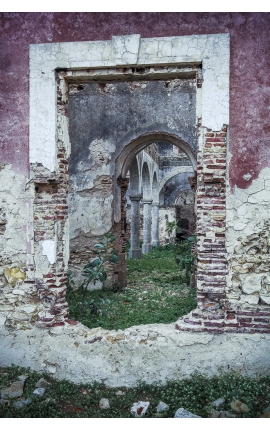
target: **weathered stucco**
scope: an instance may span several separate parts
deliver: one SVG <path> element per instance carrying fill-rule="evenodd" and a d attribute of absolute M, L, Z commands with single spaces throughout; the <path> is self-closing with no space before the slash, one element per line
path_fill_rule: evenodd
<path fill-rule="evenodd" d="M 269 213 L 270 209 L 270 168 L 265 168 L 261 172 L 258 178 L 254 180 L 249 188 L 244 190 L 235 187 L 234 194 L 229 195 L 227 199 L 227 247 L 230 257 L 230 269 L 228 277 L 227 296 L 230 300 L 233 311 L 241 304 L 244 308 L 256 310 L 259 303 L 267 311 L 269 311 L 270 297 L 270 261 L 269 257 L 270 243 L 269 229 L 270 225 Z"/>
<path fill-rule="evenodd" d="M 107 331 L 99 328 L 91 330 L 80 324 L 76 326 L 67 325 L 63 327 L 55 327 L 45 332 L 36 328 L 22 332 L 15 338 L 13 332 L 8 335 L 1 329 L 0 334 L 2 349 L 0 365 L 8 365 L 12 362 L 22 366 L 29 366 L 38 371 L 46 371 L 61 379 L 68 379 L 75 382 L 102 382 L 111 387 L 122 386 L 132 387 L 137 384 L 140 380 L 151 383 L 160 381 L 165 384 L 167 380 L 178 380 L 189 376 L 196 370 L 209 376 L 233 370 L 243 375 L 256 376 L 269 374 L 270 334 L 245 335 L 241 334 L 230 334 L 216 335 L 209 333 L 175 333 L 174 324 L 164 324 L 135 326 L 122 331 Z"/>
<path fill-rule="evenodd" d="M 111 40 L 112 35 L 131 34 L 141 34 L 142 38 L 175 36 L 201 34 L 230 33 L 231 43 L 230 78 L 230 132 L 231 144 L 230 183 L 232 187 L 236 184 L 241 188 L 247 188 L 265 166 L 269 166 L 268 147 L 269 123 L 268 118 L 270 77 L 268 72 L 270 61 L 268 53 L 270 44 L 269 25 L 270 17 L 269 13 L 172 13 L 0 13 L 0 31 L 2 43 L 0 52 L 1 76 L 1 97 L 5 102 L 1 107 L 1 151 L 3 155 L 3 162 L 12 164 L 14 169 L 18 170 L 26 176 L 29 170 L 28 143 L 29 110 L 28 106 L 29 44 L 95 40 Z M 243 180 L 243 175 L 247 173 L 252 169 L 252 177 L 247 181 Z M 13 83 L 12 79 L 16 79 L 16 87 Z"/>
<path fill-rule="evenodd" d="M 200 253 L 198 276 L 198 309 L 176 324 L 179 330 L 247 331 L 252 334 L 213 336 L 214 354 L 219 358 L 219 338 L 224 337 L 234 344 L 234 348 L 227 347 L 234 355 L 227 358 L 236 368 L 237 342 L 242 339 L 244 352 L 251 351 L 251 365 L 259 372 L 264 368 L 267 336 L 255 332 L 269 332 L 270 317 L 269 304 L 269 176 L 269 43 L 269 14 L 257 13 L 136 14 L 2 14 L 0 18 L 0 32 L 3 42 L 0 52 L 1 76 L 0 89 L 1 129 L 0 133 L 1 155 L 1 197 L 3 202 L 0 214 L 0 236 L 2 249 L 0 323 L 5 324 L 3 344 L 6 349 L 2 364 L 12 361 L 22 364 L 26 333 L 39 333 L 34 343 L 33 355 L 38 352 L 41 362 L 48 347 L 46 334 L 30 327 L 39 319 L 40 326 L 63 324 L 67 314 L 65 299 L 66 270 L 69 251 L 69 221 L 67 215 L 67 168 L 70 146 L 66 110 L 67 96 L 65 78 L 80 82 L 81 67 L 102 68 L 103 78 L 113 73 L 126 74 L 129 81 L 134 70 L 150 67 L 147 73 L 161 73 L 157 66 L 169 66 L 166 73 L 175 72 L 175 63 L 202 64 L 202 75 L 197 75 L 197 91 L 196 118 L 199 132 L 198 145 L 198 249 Z M 88 210 L 87 190 L 94 189 L 98 203 L 101 180 L 112 180 L 111 159 L 118 155 L 104 143 L 109 165 L 99 164 L 100 175 L 89 173 L 87 186 L 77 191 L 75 204 L 84 212 Z M 123 151 L 117 159 L 115 183 L 107 187 L 105 212 L 115 211 L 115 221 L 121 218 L 121 196 L 127 188 L 127 181 L 121 178 L 120 189 L 116 182 L 128 154 Z M 78 222 L 80 231 L 89 231 L 89 222 L 81 218 Z M 243 357 L 239 369 L 250 369 L 247 359 Z M 139 377 L 138 364 L 135 379 L 127 371 L 127 384 Z M 126 146 L 132 157 L 138 142 L 135 138 L 133 146 Z M 30 364 L 39 367 L 34 358 L 27 358 Z M 109 193 L 109 188 L 114 190 L 114 203 Z M 97 364 L 90 379 L 98 374 Z M 212 334 L 198 333 L 201 339 Z M 160 357 L 160 366 L 169 361 Z M 194 371 L 197 365 L 195 358 L 191 363 Z M 76 69 L 73 76 L 66 68 Z M 89 71 L 89 83 L 95 72 Z M 102 227 L 92 225 L 94 232 Z M 104 344 L 95 341 L 91 347 Z M 260 348 L 254 347 L 257 338 Z M 74 380 L 80 376 L 74 371 Z M 28 331 L 11 331 L 21 328 Z M 68 338 L 63 334 L 64 345 Z M 165 374 L 163 370 L 154 377 Z M 29 43 L 30 47 L 30 72 L 29 67 Z M 72 234 L 77 234 L 71 225 Z"/>
<path fill-rule="evenodd" d="M 118 65 L 118 56 L 112 48 L 112 41 L 82 42 L 36 45 L 30 45 L 30 163 L 40 163 L 53 172 L 56 168 L 55 136 L 56 130 L 56 107 L 55 103 L 56 85 L 54 70 L 58 68 L 63 69 L 69 68 L 73 69 L 100 67 L 112 67 Z M 204 82 L 201 99 L 201 111 L 202 125 L 213 130 L 220 130 L 224 124 L 229 124 L 229 35 L 225 34 L 213 35 L 207 35 L 165 38 L 141 39 L 140 44 L 136 45 L 138 50 L 135 64 L 133 56 L 129 57 L 123 54 L 127 62 L 123 65 L 130 66 L 137 65 L 137 66 L 184 63 L 191 64 L 202 63 L 202 75 Z M 130 36 L 118 36 L 118 47 L 122 45 L 125 53 L 124 40 Z"/>

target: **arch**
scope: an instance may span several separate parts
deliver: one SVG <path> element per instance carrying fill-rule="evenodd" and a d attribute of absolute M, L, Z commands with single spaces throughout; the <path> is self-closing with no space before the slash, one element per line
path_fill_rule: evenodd
<path fill-rule="evenodd" d="M 176 195 L 174 202 L 174 205 L 177 205 L 178 203 L 178 199 L 183 195 L 181 194 L 188 193 L 193 196 L 194 200 L 195 198 L 195 194 L 194 190 L 190 189 L 186 189 L 181 191 Z M 194 202 L 193 203 L 194 205 Z"/>
<path fill-rule="evenodd" d="M 183 173 L 189 173 L 194 174 L 194 169 L 191 167 L 193 166 L 178 166 L 174 168 L 170 170 L 170 171 L 166 176 L 161 179 L 159 186 L 159 191 L 160 193 L 162 189 L 168 180 L 177 175 Z"/>
<path fill-rule="evenodd" d="M 152 143 L 159 142 L 166 142 L 171 143 L 183 150 L 190 160 L 195 172 L 197 168 L 196 151 L 192 148 L 190 144 L 186 142 L 179 136 L 163 132 L 154 132 L 141 135 L 126 144 L 116 159 L 115 164 L 115 171 L 114 194 L 115 197 L 114 202 L 114 222 L 120 222 L 121 218 L 121 191 L 119 184 L 124 177 L 125 179 L 133 160 L 139 152 Z"/>
<path fill-rule="evenodd" d="M 142 172 L 142 195 L 144 199 L 152 197 L 151 196 L 151 192 L 150 179 L 150 175 L 149 168 L 147 162 L 145 162 L 143 163 Z"/>
<path fill-rule="evenodd" d="M 159 142 L 168 142 L 173 144 L 182 149 L 186 154 L 190 160 L 195 171 L 197 164 L 196 157 L 196 153 L 194 149 L 188 143 L 183 140 L 179 136 L 162 132 L 157 132 L 155 133 L 148 133 L 140 136 L 134 139 L 128 144 L 125 146 L 119 155 L 116 160 L 116 177 L 120 176 L 125 177 L 129 169 L 133 159 L 137 154 L 147 146 L 152 143 Z"/>

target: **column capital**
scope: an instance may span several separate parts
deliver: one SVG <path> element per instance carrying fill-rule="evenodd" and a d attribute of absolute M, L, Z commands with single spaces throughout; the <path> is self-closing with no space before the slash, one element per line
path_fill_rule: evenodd
<path fill-rule="evenodd" d="M 153 201 L 152 204 L 152 206 L 158 206 L 159 208 L 159 201 Z"/>
<path fill-rule="evenodd" d="M 150 204 L 148 205 L 152 204 L 153 200 L 151 199 L 142 199 L 141 203 L 142 202 L 144 204 Z"/>
<path fill-rule="evenodd" d="M 140 201 L 142 197 L 141 195 L 130 195 L 129 198 L 131 201 Z"/>

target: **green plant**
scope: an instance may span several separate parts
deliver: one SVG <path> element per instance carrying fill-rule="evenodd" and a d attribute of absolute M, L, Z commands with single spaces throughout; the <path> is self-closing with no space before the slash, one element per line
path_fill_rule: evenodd
<path fill-rule="evenodd" d="M 151 253 L 142 256 L 142 259 L 136 260 L 131 259 L 127 261 L 127 267 L 128 283 L 126 288 L 121 288 L 118 286 L 114 286 L 100 290 L 91 290 L 86 292 L 85 301 L 87 304 L 81 317 L 77 303 L 77 296 L 69 295 L 68 300 L 70 312 L 70 318 L 77 320 L 89 328 L 102 327 L 109 330 L 114 329 L 124 329 L 134 325 L 160 323 L 171 323 L 175 321 L 180 317 L 186 314 L 196 307 L 196 290 L 187 287 L 185 283 L 179 282 L 179 268 L 175 261 L 175 256 L 177 252 L 177 246 L 169 243 L 168 245 L 155 247 Z M 95 312 L 91 303 L 93 299 L 97 309 L 106 309 L 106 319 L 100 311 Z M 103 299 L 105 303 L 102 304 L 100 299 Z M 79 294 L 78 289 L 75 293 Z"/>
<path fill-rule="evenodd" d="M 92 250 L 96 257 L 84 266 L 82 275 L 85 279 L 78 287 L 77 291 L 74 290 L 75 283 L 72 271 L 68 271 L 67 275 L 68 279 L 67 284 L 67 299 L 70 295 L 75 302 L 76 305 L 79 309 L 79 316 L 81 318 L 85 311 L 86 307 L 91 308 L 91 312 L 92 314 L 105 316 L 107 312 L 103 304 L 112 304 L 108 299 L 106 303 L 101 297 L 99 300 L 90 298 L 88 301 L 86 297 L 89 284 L 93 282 L 94 286 L 97 281 L 105 282 L 107 278 L 107 271 L 106 266 L 110 263 L 118 263 L 120 259 L 116 251 L 113 247 L 113 243 L 117 237 L 111 233 L 107 233 L 100 237 Z"/>
<path fill-rule="evenodd" d="M 0 367 L 0 391 L 17 380 L 19 375 L 28 374 L 24 388 L 24 392 L 21 398 L 9 399 L 9 404 L 5 405 L 0 403 L 0 418 L 131 418 L 130 409 L 133 403 L 139 400 L 150 400 L 150 406 L 144 418 L 156 418 L 156 407 L 160 401 L 165 402 L 169 407 L 160 418 L 173 418 L 176 410 L 181 407 L 204 418 L 211 416 L 212 402 L 219 398 L 224 398 L 224 403 L 218 408 L 234 414 L 236 418 L 259 418 L 270 402 L 270 376 L 254 377 L 242 376 L 236 373 L 223 373 L 210 377 L 194 372 L 190 377 L 177 380 L 170 380 L 165 383 L 146 384 L 145 382 L 139 382 L 135 387 L 109 387 L 104 384 L 96 382 L 75 384 L 69 381 L 56 379 L 50 374 L 34 372 L 30 369 L 12 365 L 8 367 Z M 46 388 L 44 397 L 32 396 L 33 391 L 37 382 L 41 377 L 47 380 L 51 384 Z M 231 409 L 230 402 L 236 398 L 247 404 L 250 412 L 237 413 Z M 103 397 L 108 398 L 111 408 L 103 410 L 99 408 L 99 401 Z M 29 398 L 32 402 L 21 408 L 16 408 L 16 401 Z M 123 396 L 117 395 L 117 391 L 123 391 Z"/>
<path fill-rule="evenodd" d="M 169 236 L 170 239 L 170 237 L 173 232 L 173 231 L 178 229 L 178 224 L 176 220 L 175 220 L 171 222 L 168 222 L 165 230 L 168 234 Z"/>
<path fill-rule="evenodd" d="M 181 242 L 176 248 L 176 254 L 175 261 L 179 267 L 180 275 L 180 282 L 184 282 L 188 283 L 190 279 L 191 274 L 196 271 L 197 263 L 197 254 L 194 250 L 194 245 L 196 241 L 196 235 L 191 235 L 188 239 Z"/>

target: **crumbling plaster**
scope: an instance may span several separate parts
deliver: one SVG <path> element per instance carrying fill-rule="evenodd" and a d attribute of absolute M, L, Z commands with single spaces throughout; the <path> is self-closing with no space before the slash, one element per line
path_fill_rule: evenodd
<path fill-rule="evenodd" d="M 118 36 L 114 38 L 114 42 L 110 41 L 78 42 L 30 45 L 30 163 L 41 163 L 52 172 L 56 170 L 56 150 L 55 146 L 56 138 L 56 85 L 54 69 L 76 69 L 96 67 L 111 67 L 119 65 L 129 66 L 133 65 L 142 66 L 147 65 L 187 63 L 195 64 L 202 63 L 204 84 L 201 99 L 201 109 L 202 125 L 213 130 L 220 130 L 224 124 L 229 124 L 229 60 L 230 56 L 229 43 L 229 34 L 219 34 L 215 35 L 205 35 L 164 38 L 140 39 L 140 43 L 131 44 L 137 50 L 137 57 L 124 55 L 119 62 L 119 53 L 115 54 L 115 46 L 125 46 L 125 41 L 130 44 L 130 36 Z M 139 40 L 139 35 L 134 35 L 135 40 Z"/>
<path fill-rule="evenodd" d="M 167 380 L 178 380 L 190 376 L 195 369 L 209 376 L 233 370 L 243 375 L 256 376 L 269 374 L 270 334 L 245 335 L 241 334 L 224 334 L 219 336 L 209 333 L 175 333 L 174 324 L 158 324 L 135 326 L 125 330 L 109 331 L 99 328 L 90 330 L 81 324 L 72 327 L 68 324 L 64 327 L 54 327 L 45 332 L 36 328 L 22 332 L 15 339 L 15 334 L 11 332 L 8 336 L 1 330 L 0 335 L 2 350 L 0 361 L 1 365 L 8 365 L 12 362 L 22 366 L 29 366 L 38 371 L 46 371 L 60 379 L 68 379 L 77 383 L 82 383 L 98 381 L 112 387 L 123 386 L 131 387 L 136 385 L 139 380 L 151 383 L 160 381 L 165 384 Z"/>
<path fill-rule="evenodd" d="M 269 335 L 255 334 L 225 334 L 218 336 L 202 333 L 175 334 L 173 325 L 146 328 L 142 327 L 134 328 L 134 336 L 131 328 L 124 332 L 115 333 L 93 332 L 80 325 L 75 328 L 66 324 L 64 327 L 55 327 L 50 334 L 36 328 L 18 333 L 7 332 L 6 328 L 1 328 L 1 345 L 4 351 L 1 355 L 1 365 L 8 365 L 12 362 L 22 365 L 29 365 L 39 370 L 46 369 L 61 378 L 69 376 L 73 381 L 102 379 L 110 385 L 134 385 L 140 377 L 148 382 L 160 379 L 188 376 L 195 369 L 212 374 L 217 370 L 219 365 L 224 369 L 232 368 L 244 374 L 266 374 L 269 370 Z M 49 171 L 55 171 L 56 111 L 56 89 L 53 70 L 57 67 L 91 67 L 114 66 L 121 63 L 111 41 L 103 42 L 81 42 L 31 45 L 30 96 L 31 109 L 30 114 L 30 161 L 42 163 Z M 140 40 L 139 55 L 137 49 L 139 37 L 134 38 L 131 62 L 137 57 L 137 64 L 148 64 L 203 61 L 204 84 L 202 94 L 202 109 L 203 126 L 220 130 L 223 124 L 228 124 L 229 64 L 229 36 L 224 33 L 221 37 L 225 43 L 216 43 L 217 50 L 213 45 L 219 36 L 188 36 L 188 41 L 194 41 L 193 50 L 185 54 L 183 46 L 183 37 L 154 39 L 148 46 L 144 38 Z M 228 248 L 232 253 L 235 245 L 241 244 L 234 239 L 235 231 L 229 217 L 228 224 Z M 161 342 L 155 356 L 151 338 L 155 339 L 151 332 L 158 333 Z M 251 235 L 247 220 L 242 230 L 248 233 L 244 240 Z M 227 202 L 233 206 L 237 200 L 227 195 Z M 23 296 L 17 292 L 21 279 L 11 293 Z M 26 246 L 23 242 L 20 247 L 21 252 L 25 255 Z M 65 141 L 67 150 L 70 150 L 66 130 Z M 16 198 L 16 208 L 21 194 L 17 189 Z M 133 336 L 139 339 L 133 343 L 127 339 Z M 6 319 L 6 314 L 1 312 L 1 322 Z M 245 203 L 256 204 L 242 198 L 243 202 L 238 207 Z M 236 221 L 240 220 L 240 214 L 234 214 Z M 239 197 L 242 191 L 236 189 L 235 194 Z M 151 376 L 147 371 L 148 363 L 151 367 Z M 118 46 L 123 44 L 124 38 L 120 38 Z M 262 285 L 269 285 L 265 277 Z M 172 338 L 172 348 L 167 347 Z M 111 60 L 112 52 L 117 61 Z M 68 130 L 65 120 L 63 129 Z M 264 190 L 260 188 L 256 197 Z M 22 209 L 21 215 L 25 216 L 26 212 Z M 68 49 L 74 49 L 71 55 Z M 218 59 L 218 53 L 224 54 Z M 32 237 L 31 225 L 29 237 Z M 188 359 L 188 366 L 183 364 Z M 224 66 L 225 73 L 220 72 Z M 15 219 L 11 215 L 10 222 Z M 118 347 L 122 341 L 124 346 Z M 17 176 L 19 184 L 21 178 Z M 93 48 L 98 48 L 94 53 Z"/>
<path fill-rule="evenodd" d="M 258 178 L 253 181 L 250 187 L 244 190 L 235 186 L 234 193 L 227 196 L 227 205 L 226 209 L 227 215 L 227 247 L 229 258 L 229 271 L 227 283 L 227 296 L 235 309 L 240 303 L 248 308 L 255 308 L 261 301 L 261 306 L 266 308 L 270 303 L 270 261 L 269 257 L 270 245 L 270 235 L 269 231 L 270 223 L 269 215 L 270 207 L 270 168 L 265 168 L 261 172 Z"/>

